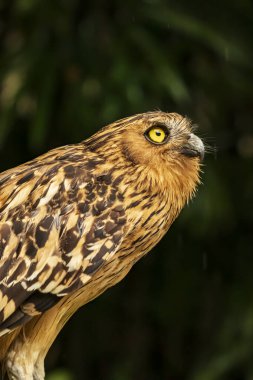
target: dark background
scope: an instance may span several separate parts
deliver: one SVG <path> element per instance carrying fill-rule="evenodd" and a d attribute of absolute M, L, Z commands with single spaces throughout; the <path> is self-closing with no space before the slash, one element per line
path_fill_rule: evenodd
<path fill-rule="evenodd" d="M 173 1 L 151 0 L 142 1 L 84 0 L 0 0 L 1 19 L 0 24 L 0 168 L 3 170 L 23 162 L 55 146 L 81 141 L 102 126 L 119 118 L 150 110 L 176 111 L 188 116 L 199 126 L 198 133 L 210 145 L 217 148 L 217 154 L 206 155 L 202 185 L 195 200 L 186 207 L 167 235 L 152 253 L 138 263 L 124 281 L 79 311 L 66 326 L 53 346 L 46 361 L 48 380 L 90 379 L 96 380 L 253 380 L 253 370 L 253 175 L 253 3 L 248 0 L 229 0 L 217 1 L 183 0 Z"/>

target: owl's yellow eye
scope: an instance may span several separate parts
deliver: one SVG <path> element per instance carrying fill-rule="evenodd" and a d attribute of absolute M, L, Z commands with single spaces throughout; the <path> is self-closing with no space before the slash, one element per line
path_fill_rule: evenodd
<path fill-rule="evenodd" d="M 150 128 L 146 133 L 146 136 L 150 142 L 152 142 L 156 144 L 161 144 L 167 141 L 168 133 L 167 128 L 163 128 L 159 126 L 158 126 Z"/>

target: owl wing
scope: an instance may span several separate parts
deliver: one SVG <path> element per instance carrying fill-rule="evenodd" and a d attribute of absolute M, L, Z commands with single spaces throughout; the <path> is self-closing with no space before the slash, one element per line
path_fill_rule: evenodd
<path fill-rule="evenodd" d="M 123 198 L 109 174 L 97 176 L 92 175 L 86 166 L 67 161 L 61 162 L 48 161 L 43 158 L 41 162 L 35 161 L 5 173 L 0 178 L 0 335 L 26 322 L 34 316 L 50 308 L 64 296 L 83 286 L 92 279 L 93 275 L 111 259 L 119 248 L 126 233 L 126 219 L 123 204 Z"/>

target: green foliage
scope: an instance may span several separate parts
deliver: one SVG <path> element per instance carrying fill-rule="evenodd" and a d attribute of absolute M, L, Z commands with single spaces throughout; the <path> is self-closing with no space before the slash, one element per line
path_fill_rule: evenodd
<path fill-rule="evenodd" d="M 82 140 L 106 123 L 131 114 L 157 109 L 180 112 L 189 116 L 199 125 L 199 133 L 210 146 L 217 146 L 217 155 L 207 155 L 204 168 L 203 183 L 196 199 L 185 210 L 168 235 L 150 255 L 134 268 L 125 281 L 79 312 L 67 326 L 53 347 L 48 359 L 49 379 L 104 379 L 123 380 L 127 379 L 150 380 L 162 379 L 217 380 L 251 380 L 253 376 L 253 317 L 252 238 L 253 208 L 253 116 L 252 112 L 253 84 L 253 3 L 249 0 L 229 0 L 206 2 L 198 0 L 149 0 L 120 2 L 115 0 L 54 0 L 1 0 L 0 5 L 1 16 L 0 29 L 1 40 L 0 59 L 0 166 L 2 170 L 26 160 L 53 147 Z M 67 367 L 71 373 L 58 370 Z"/>
<path fill-rule="evenodd" d="M 47 376 L 47 380 L 73 380 L 73 378 L 70 373 L 69 374 L 66 370 L 60 369 L 53 371 Z"/>

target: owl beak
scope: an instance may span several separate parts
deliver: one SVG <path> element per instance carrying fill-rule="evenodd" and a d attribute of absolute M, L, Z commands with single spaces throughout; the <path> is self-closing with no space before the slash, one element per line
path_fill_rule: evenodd
<path fill-rule="evenodd" d="M 204 145 L 201 139 L 197 136 L 191 133 L 187 142 L 182 148 L 180 151 L 184 156 L 189 157 L 199 157 L 201 161 L 204 159 L 205 150 Z"/>

